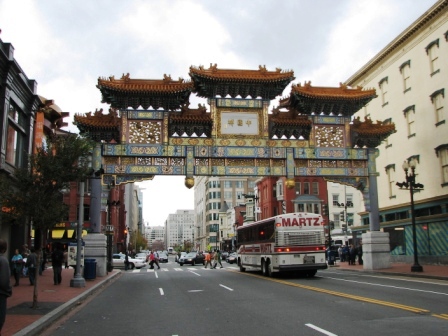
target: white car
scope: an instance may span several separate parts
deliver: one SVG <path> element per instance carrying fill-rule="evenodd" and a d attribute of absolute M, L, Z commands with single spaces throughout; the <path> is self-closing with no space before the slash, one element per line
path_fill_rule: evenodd
<path fill-rule="evenodd" d="M 146 260 L 139 258 L 132 258 L 128 255 L 129 269 L 133 269 L 135 268 L 139 269 L 147 265 Z M 113 262 L 113 266 L 117 268 L 124 268 L 125 266 L 125 254 L 113 254 L 113 259 L 112 257 Z"/>

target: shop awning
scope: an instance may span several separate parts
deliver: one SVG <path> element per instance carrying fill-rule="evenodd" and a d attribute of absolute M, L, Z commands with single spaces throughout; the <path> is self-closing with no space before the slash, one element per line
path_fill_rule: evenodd
<path fill-rule="evenodd" d="M 54 229 L 56 230 L 51 230 L 51 238 L 54 239 L 70 239 L 68 240 L 76 239 L 76 231 L 78 230 L 72 229 L 65 229 L 67 230 L 61 229 Z M 86 236 L 88 233 L 88 231 L 86 230 L 82 230 L 82 237 Z"/>
<path fill-rule="evenodd" d="M 67 237 L 68 239 L 72 239 L 74 235 L 75 230 L 67 230 Z"/>
<path fill-rule="evenodd" d="M 54 239 L 62 239 L 63 235 L 64 237 L 65 230 L 52 230 L 51 233 L 51 237 Z"/>

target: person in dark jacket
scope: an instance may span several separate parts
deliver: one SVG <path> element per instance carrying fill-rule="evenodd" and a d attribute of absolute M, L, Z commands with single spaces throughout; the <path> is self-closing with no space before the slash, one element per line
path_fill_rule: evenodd
<path fill-rule="evenodd" d="M 357 249 L 358 260 L 358 264 L 361 265 L 363 265 L 363 261 L 362 257 L 363 255 L 362 244 L 361 242 Z"/>
<path fill-rule="evenodd" d="M 53 274 L 54 285 L 58 285 L 61 283 L 62 279 L 62 265 L 64 261 L 64 255 L 59 246 L 60 245 L 56 245 L 54 250 L 51 255 Z"/>
<path fill-rule="evenodd" d="M 31 250 L 31 252 L 27 258 L 26 264 L 25 265 L 28 269 L 28 273 L 30 284 L 31 285 L 35 285 L 36 273 L 38 266 L 38 259 L 37 257 L 34 246 Z"/>
<path fill-rule="evenodd" d="M 4 255 L 7 249 L 7 243 L 4 239 L 0 239 L 0 334 L 6 318 L 7 306 L 7 299 L 11 296 L 12 292 L 12 288 L 10 282 L 10 266 L 8 260 Z"/>

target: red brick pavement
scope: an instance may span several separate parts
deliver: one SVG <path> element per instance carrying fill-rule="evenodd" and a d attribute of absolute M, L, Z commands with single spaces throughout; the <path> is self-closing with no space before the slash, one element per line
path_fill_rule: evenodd
<path fill-rule="evenodd" d="M 6 320 L 1 333 L 2 336 L 10 336 L 29 326 L 64 304 L 90 291 L 94 291 L 96 287 L 118 275 L 120 271 L 114 270 L 104 277 L 98 277 L 92 280 L 85 280 L 86 286 L 81 288 L 70 287 L 70 282 L 74 277 L 74 268 L 63 269 L 62 276 L 62 281 L 60 285 L 53 285 L 53 270 L 50 267 L 43 272 L 42 276 L 38 276 L 38 309 L 31 309 L 33 298 L 34 286 L 31 286 L 28 278 L 22 277 L 19 286 L 13 288 L 13 294 L 7 301 L 7 313 Z M 11 284 L 15 284 L 15 280 L 11 276 Z"/>

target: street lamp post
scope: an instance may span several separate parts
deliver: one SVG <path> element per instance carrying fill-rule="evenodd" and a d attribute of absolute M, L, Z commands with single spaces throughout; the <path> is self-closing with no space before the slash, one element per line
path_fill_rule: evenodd
<path fill-rule="evenodd" d="M 84 201 L 85 181 L 80 181 L 79 186 L 80 201 L 79 208 L 77 230 L 77 246 L 76 263 L 76 267 L 75 274 L 74 278 L 70 280 L 70 287 L 80 288 L 86 286 L 85 280 L 81 273 L 81 263 L 82 241 L 82 235 L 84 215 Z"/>
<path fill-rule="evenodd" d="M 118 201 L 109 201 L 108 199 L 107 203 L 108 209 L 107 223 L 106 227 L 107 245 L 107 272 L 111 272 L 113 270 L 112 255 L 112 240 L 114 233 L 114 227 L 111 222 L 111 206 L 116 206 L 120 204 L 120 202 Z"/>
<path fill-rule="evenodd" d="M 424 185 L 415 182 L 415 176 L 416 160 L 412 158 L 409 162 L 404 160 L 402 167 L 405 172 L 406 182 L 397 182 L 396 185 L 401 189 L 409 190 L 410 192 L 411 204 L 410 202 L 411 212 L 411 218 L 413 237 L 414 259 L 414 263 L 411 267 L 411 272 L 423 272 L 423 266 L 419 265 L 418 258 L 418 252 L 416 232 L 416 228 L 414 206 L 414 196 L 413 198 L 414 191 L 419 191 L 424 189 Z"/>

